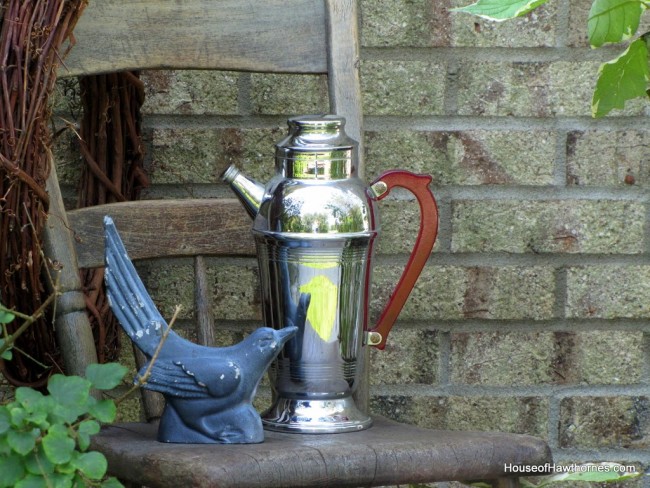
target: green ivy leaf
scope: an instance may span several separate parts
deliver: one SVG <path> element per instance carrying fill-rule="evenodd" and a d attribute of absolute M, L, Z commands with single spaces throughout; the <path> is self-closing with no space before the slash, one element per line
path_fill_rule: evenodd
<path fill-rule="evenodd" d="M 0 456 L 0 488 L 11 487 L 15 486 L 18 481 L 24 476 L 25 471 L 22 459 L 22 457 L 16 454 L 12 453 L 6 456 Z"/>
<path fill-rule="evenodd" d="M 593 47 L 599 47 L 606 43 L 617 43 L 631 38 L 637 31 L 642 13 L 645 9 L 644 3 L 640 0 L 594 0 L 591 7 L 588 20 L 588 31 L 590 43 Z"/>
<path fill-rule="evenodd" d="M 11 360 L 13 356 L 12 351 L 10 346 L 8 349 L 4 351 L 0 354 L 0 358 L 9 361 Z M 0 339 L 0 348 L 4 348 L 5 341 L 4 339 Z"/>
<path fill-rule="evenodd" d="M 127 368 L 118 363 L 109 363 L 105 364 L 90 364 L 86 370 L 86 378 L 91 382 L 93 387 L 100 390 L 109 390 L 119 385 L 128 370 Z"/>
<path fill-rule="evenodd" d="M 21 480 L 17 484 L 16 482 L 15 488 L 48 488 L 47 484 L 44 478 L 41 476 L 29 474 Z"/>
<path fill-rule="evenodd" d="M 17 453 L 24 456 L 33 450 L 35 446 L 36 440 L 40 434 L 40 429 L 33 429 L 29 431 L 11 430 L 7 433 L 7 441 L 12 450 Z"/>
<path fill-rule="evenodd" d="M 541 5 L 545 4 L 548 0 L 478 0 L 473 4 L 463 7 L 451 9 L 451 11 L 468 13 L 491 20 L 498 21 L 502 21 L 525 15 Z"/>
<path fill-rule="evenodd" d="M 86 451 L 90 444 L 90 437 L 98 433 L 100 429 L 100 424 L 93 420 L 86 420 L 80 424 L 77 432 L 78 436 L 77 440 L 79 447 L 80 451 Z"/>
<path fill-rule="evenodd" d="M 24 427 L 26 418 L 28 414 L 25 409 L 18 406 L 14 402 L 8 406 L 12 426 L 19 428 Z"/>
<path fill-rule="evenodd" d="M 33 410 L 34 406 L 41 402 L 44 396 L 43 394 L 31 388 L 23 387 L 18 387 L 15 392 L 15 400 L 28 410 Z"/>
<path fill-rule="evenodd" d="M 55 464 L 63 464 L 69 462 L 72 457 L 72 454 L 75 448 L 75 442 L 70 436 L 68 430 L 65 426 L 58 424 L 52 426 L 47 434 L 42 441 L 43 450 L 48 459 Z"/>
<path fill-rule="evenodd" d="M 124 488 L 124 485 L 115 478 L 111 477 L 101 483 L 103 484 L 99 485 L 103 488 Z"/>
<path fill-rule="evenodd" d="M 73 481 L 75 477 L 74 473 L 65 474 L 59 473 L 54 473 L 48 476 L 48 480 L 53 488 L 71 488 L 73 485 Z M 83 484 L 79 484 L 75 486 L 84 486 Z"/>
<path fill-rule="evenodd" d="M 45 455 L 41 444 L 37 449 L 29 454 L 24 460 L 27 471 L 32 474 L 39 475 L 47 474 L 48 475 L 54 473 L 54 469 L 55 465 L 50 461 L 49 461 Z"/>
<path fill-rule="evenodd" d="M 15 396 L 16 402 L 22 406 L 27 414 L 24 419 L 27 422 L 45 429 L 49 428 L 49 423 L 46 422 L 48 414 L 49 403 L 43 394 L 31 388 L 20 387 L 15 390 Z"/>
<path fill-rule="evenodd" d="M 56 414 L 64 417 L 68 423 L 73 422 L 81 415 L 87 412 L 87 407 L 89 399 L 91 385 L 89 381 L 83 378 L 76 376 L 66 376 L 58 374 L 52 376 L 49 381 L 47 388 L 52 398 L 59 408 L 56 409 Z"/>
<path fill-rule="evenodd" d="M 5 406 L 0 406 L 0 435 L 1 435 L 7 432 L 11 426 L 11 416 L 8 410 Z"/>
<path fill-rule="evenodd" d="M 110 399 L 98 401 L 90 406 L 88 410 L 89 414 L 99 421 L 101 422 L 108 423 L 112 422 L 115 418 L 116 414 L 116 407 L 114 401 Z"/>
<path fill-rule="evenodd" d="M 92 452 L 83 453 L 74 460 L 73 465 L 87 477 L 93 480 L 101 480 L 105 475 L 107 468 L 107 461 L 103 454 L 94 451 Z"/>
<path fill-rule="evenodd" d="M 6 324 L 10 323 L 15 319 L 15 315 L 10 312 L 4 310 L 0 310 L 0 324 Z"/>
<path fill-rule="evenodd" d="M 602 117 L 614 109 L 623 109 L 627 100 L 639 97 L 647 97 L 646 92 L 650 78 L 650 70 L 648 66 L 648 49 L 644 38 L 640 38 L 630 44 L 623 54 L 611 61 L 603 64 L 599 70 L 599 75 L 592 100 L 592 116 L 597 117 Z"/>

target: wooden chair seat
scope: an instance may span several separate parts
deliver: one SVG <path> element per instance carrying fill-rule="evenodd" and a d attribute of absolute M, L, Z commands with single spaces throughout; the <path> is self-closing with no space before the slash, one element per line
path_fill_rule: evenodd
<path fill-rule="evenodd" d="M 77 76 L 132 69 L 184 68 L 327 74 L 331 112 L 347 117 L 346 132 L 362 144 L 362 116 L 359 80 L 359 48 L 356 0 L 261 0 L 252 4 L 238 0 L 113 0 L 89 3 L 75 31 L 77 42 L 59 75 Z M 155 439 L 156 423 L 107 425 L 93 440 L 93 447 L 107 455 L 111 475 L 150 487 L 209 486 L 257 487 L 364 486 L 458 480 L 509 480 L 504 465 L 534 465 L 552 462 L 546 442 L 529 436 L 502 433 L 448 432 L 423 429 L 376 417 L 374 426 L 367 431 L 329 435 L 267 433 L 265 443 L 242 445 L 190 445 L 158 443 Z M 132 259 L 177 256 L 195 256 L 197 336 L 203 344 L 213 345 L 213 324 L 209 312 L 203 256 L 250 256 L 254 253 L 248 216 L 235 199 L 153 201 L 121 203 L 67 212 L 64 208 L 55 171 L 49 176 L 50 214 L 44 238 L 46 255 L 63 265 L 56 321 L 57 332 L 67 372 L 81 375 L 89 363 L 97 361 L 77 268 L 103 265 L 103 215 L 112 215 Z M 359 173 L 363 176 L 363 149 L 359 151 Z M 361 408 L 367 406 L 362 397 L 357 399 Z"/>
<path fill-rule="evenodd" d="M 176 488 L 180 486 L 205 487 L 269 488 L 302 487 L 358 487 L 459 480 L 495 480 L 504 476 L 504 465 L 543 465 L 551 462 L 550 450 L 545 442 L 532 436 L 491 432 L 474 432 L 429 430 L 402 424 L 376 416 L 373 427 L 365 431 L 340 434 L 302 434 L 267 432 L 263 443 L 244 445 L 187 445 L 160 443 L 155 440 L 157 425 L 137 423 L 119 424 L 106 427 L 93 441 L 93 447 L 103 452 L 108 459 L 109 469 L 128 481 L 159 488 Z"/>

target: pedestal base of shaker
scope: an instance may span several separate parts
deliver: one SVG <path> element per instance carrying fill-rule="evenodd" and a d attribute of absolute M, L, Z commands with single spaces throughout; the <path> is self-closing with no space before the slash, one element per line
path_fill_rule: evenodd
<path fill-rule="evenodd" d="M 372 424 L 372 419 L 358 409 L 351 397 L 328 400 L 300 400 L 279 398 L 268 411 L 262 414 L 263 429 L 277 431 L 312 434 L 325 433 L 339 433 L 359 431 L 369 428 Z"/>

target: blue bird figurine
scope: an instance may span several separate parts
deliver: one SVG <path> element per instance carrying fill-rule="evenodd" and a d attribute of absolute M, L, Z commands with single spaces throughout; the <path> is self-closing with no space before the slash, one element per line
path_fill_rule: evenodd
<path fill-rule="evenodd" d="M 208 347 L 195 344 L 170 331 L 150 371 L 150 378 L 143 387 L 164 394 L 166 404 L 158 429 L 158 440 L 162 442 L 185 443 L 258 443 L 265 440 L 260 416 L 251 404 L 261 378 L 271 362 L 304 323 L 310 298 L 302 295 L 292 325 L 279 330 L 263 327 L 257 329 L 240 343 L 229 347 Z M 111 218 L 107 216 L 104 220 L 105 234 L 105 278 L 109 303 L 120 324 L 133 342 L 150 360 L 140 371 L 140 375 L 144 374 L 168 326 L 146 290 L 127 254 L 126 250 Z"/>

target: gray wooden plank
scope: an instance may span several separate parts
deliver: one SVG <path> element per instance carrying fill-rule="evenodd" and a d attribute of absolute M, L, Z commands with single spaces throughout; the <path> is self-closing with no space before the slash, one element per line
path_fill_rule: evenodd
<path fill-rule="evenodd" d="M 74 76 L 124 70 L 173 68 L 218 69 L 253 71 L 319 73 L 327 73 L 326 44 L 323 1 L 319 0 L 291 0 L 290 9 L 284 0 L 269 0 L 261 4 L 255 1 L 231 0 L 103 0 L 89 2 L 74 31 L 76 42 L 58 73 L 59 77 Z"/>
<path fill-rule="evenodd" d="M 75 236 L 74 240 L 79 266 L 89 268 L 103 266 L 104 241 L 103 222 L 104 214 L 112 217 L 132 260 L 160 257 L 205 255 L 254 255 L 255 250 L 251 232 L 252 222 L 238 201 L 234 198 L 218 199 L 153 200 L 117 203 L 80 209 L 68 212 L 69 225 Z"/>

